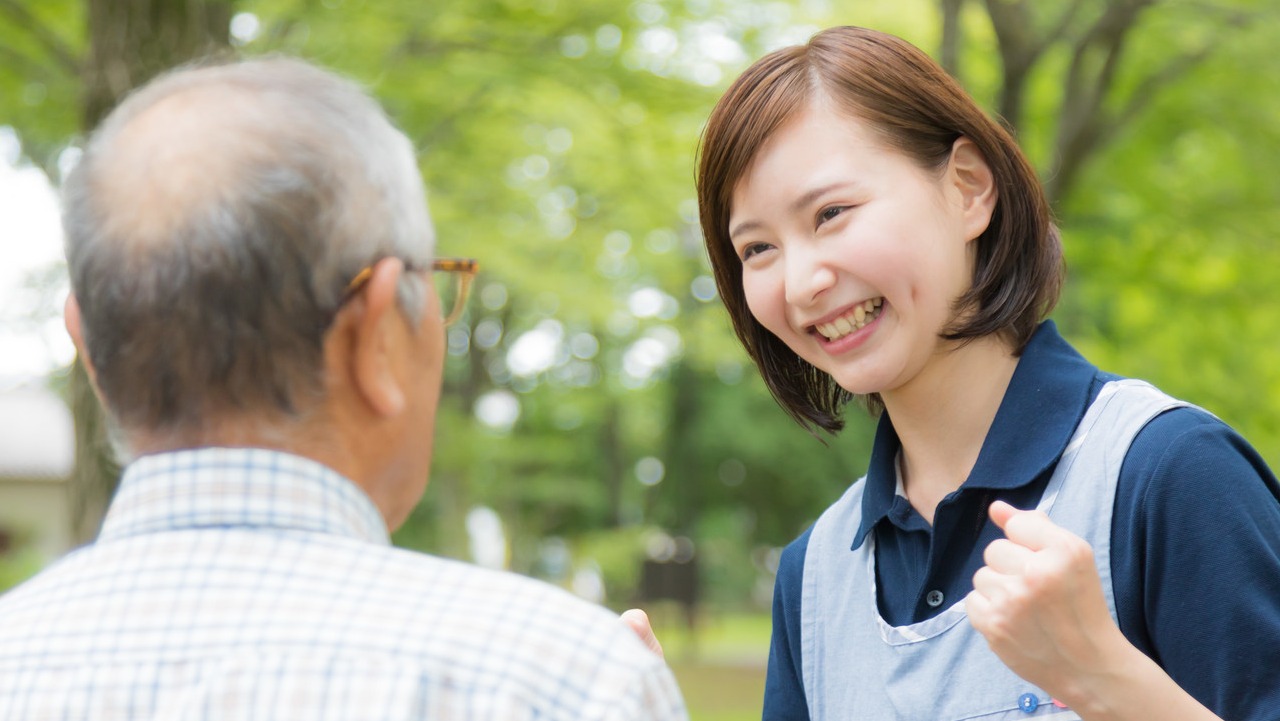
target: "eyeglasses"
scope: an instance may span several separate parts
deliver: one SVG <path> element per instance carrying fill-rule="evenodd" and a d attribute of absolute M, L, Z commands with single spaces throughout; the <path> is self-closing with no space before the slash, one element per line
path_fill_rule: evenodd
<path fill-rule="evenodd" d="M 438 258 L 432 261 L 430 268 L 421 268 L 408 261 L 404 261 L 405 270 L 409 272 L 432 271 L 432 285 L 438 296 L 444 325 L 447 327 L 457 321 L 463 313 L 472 282 L 479 269 L 479 261 L 469 258 Z M 337 307 L 340 308 L 352 299 L 364 286 L 372 274 L 373 266 L 371 265 L 360 270 L 347 285 Z"/>

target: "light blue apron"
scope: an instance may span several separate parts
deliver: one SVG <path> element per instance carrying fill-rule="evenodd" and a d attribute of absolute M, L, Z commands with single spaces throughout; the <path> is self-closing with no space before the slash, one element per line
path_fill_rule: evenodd
<path fill-rule="evenodd" d="M 855 483 L 814 525 L 806 552 L 801 601 L 801 671 L 810 714 L 813 720 L 842 719 L 946 721 L 1038 719 L 1071 720 L 1079 716 L 1052 703 L 1049 694 L 1018 677 L 1000 661 L 968 620 L 962 599 L 931 620 L 900 627 L 889 626 L 878 613 L 874 561 L 874 532 L 858 549 L 850 550 L 853 534 L 859 526 L 864 483 Z M 1038 506 L 1058 524 L 1086 540 L 1092 546 L 1111 616 L 1116 617 L 1110 565 L 1111 519 L 1119 472 L 1133 438 L 1152 419 L 1166 410 L 1189 404 L 1173 399 L 1141 380 L 1119 380 L 1105 385 L 1073 434 Z"/>

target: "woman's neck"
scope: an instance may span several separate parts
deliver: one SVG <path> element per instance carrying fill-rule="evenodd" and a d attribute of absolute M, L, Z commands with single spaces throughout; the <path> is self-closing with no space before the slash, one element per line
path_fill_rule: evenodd
<path fill-rule="evenodd" d="M 881 395 L 902 445 L 900 465 L 905 491 L 912 506 L 932 525 L 936 504 L 963 484 L 973 467 L 1003 398 L 1018 361 L 1004 341 L 993 335 L 964 344 L 946 345 L 923 371 L 908 384 Z"/>

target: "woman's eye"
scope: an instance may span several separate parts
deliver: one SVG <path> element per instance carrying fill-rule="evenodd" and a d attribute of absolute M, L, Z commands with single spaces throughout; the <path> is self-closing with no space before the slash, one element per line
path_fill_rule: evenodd
<path fill-rule="evenodd" d="M 821 210 L 818 215 L 818 226 L 833 219 L 849 208 L 849 206 L 831 206 Z"/>
<path fill-rule="evenodd" d="M 741 259 L 744 263 L 753 256 L 766 251 L 771 247 L 765 243 L 750 243 L 743 247 L 741 254 Z"/>

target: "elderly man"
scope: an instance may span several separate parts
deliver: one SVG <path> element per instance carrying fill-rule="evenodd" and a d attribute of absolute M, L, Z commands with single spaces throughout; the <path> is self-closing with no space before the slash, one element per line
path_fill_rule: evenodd
<path fill-rule="evenodd" d="M 369 97 L 350 83 L 297 60 L 272 59 L 178 71 L 153 82 L 123 103 L 96 132 L 65 188 L 65 228 L 73 295 L 66 304 L 66 325 L 134 461 L 127 467 L 98 539 L 0 600 L 0 719 L 300 719 L 680 719 L 686 712 L 669 670 L 616 617 L 545 584 L 390 547 L 387 532 L 405 520 L 427 483 L 444 352 L 443 328 L 464 298 L 433 293 L 441 275 L 454 275 L 462 292 L 474 262 L 433 257 L 433 236 L 412 148 Z"/>

